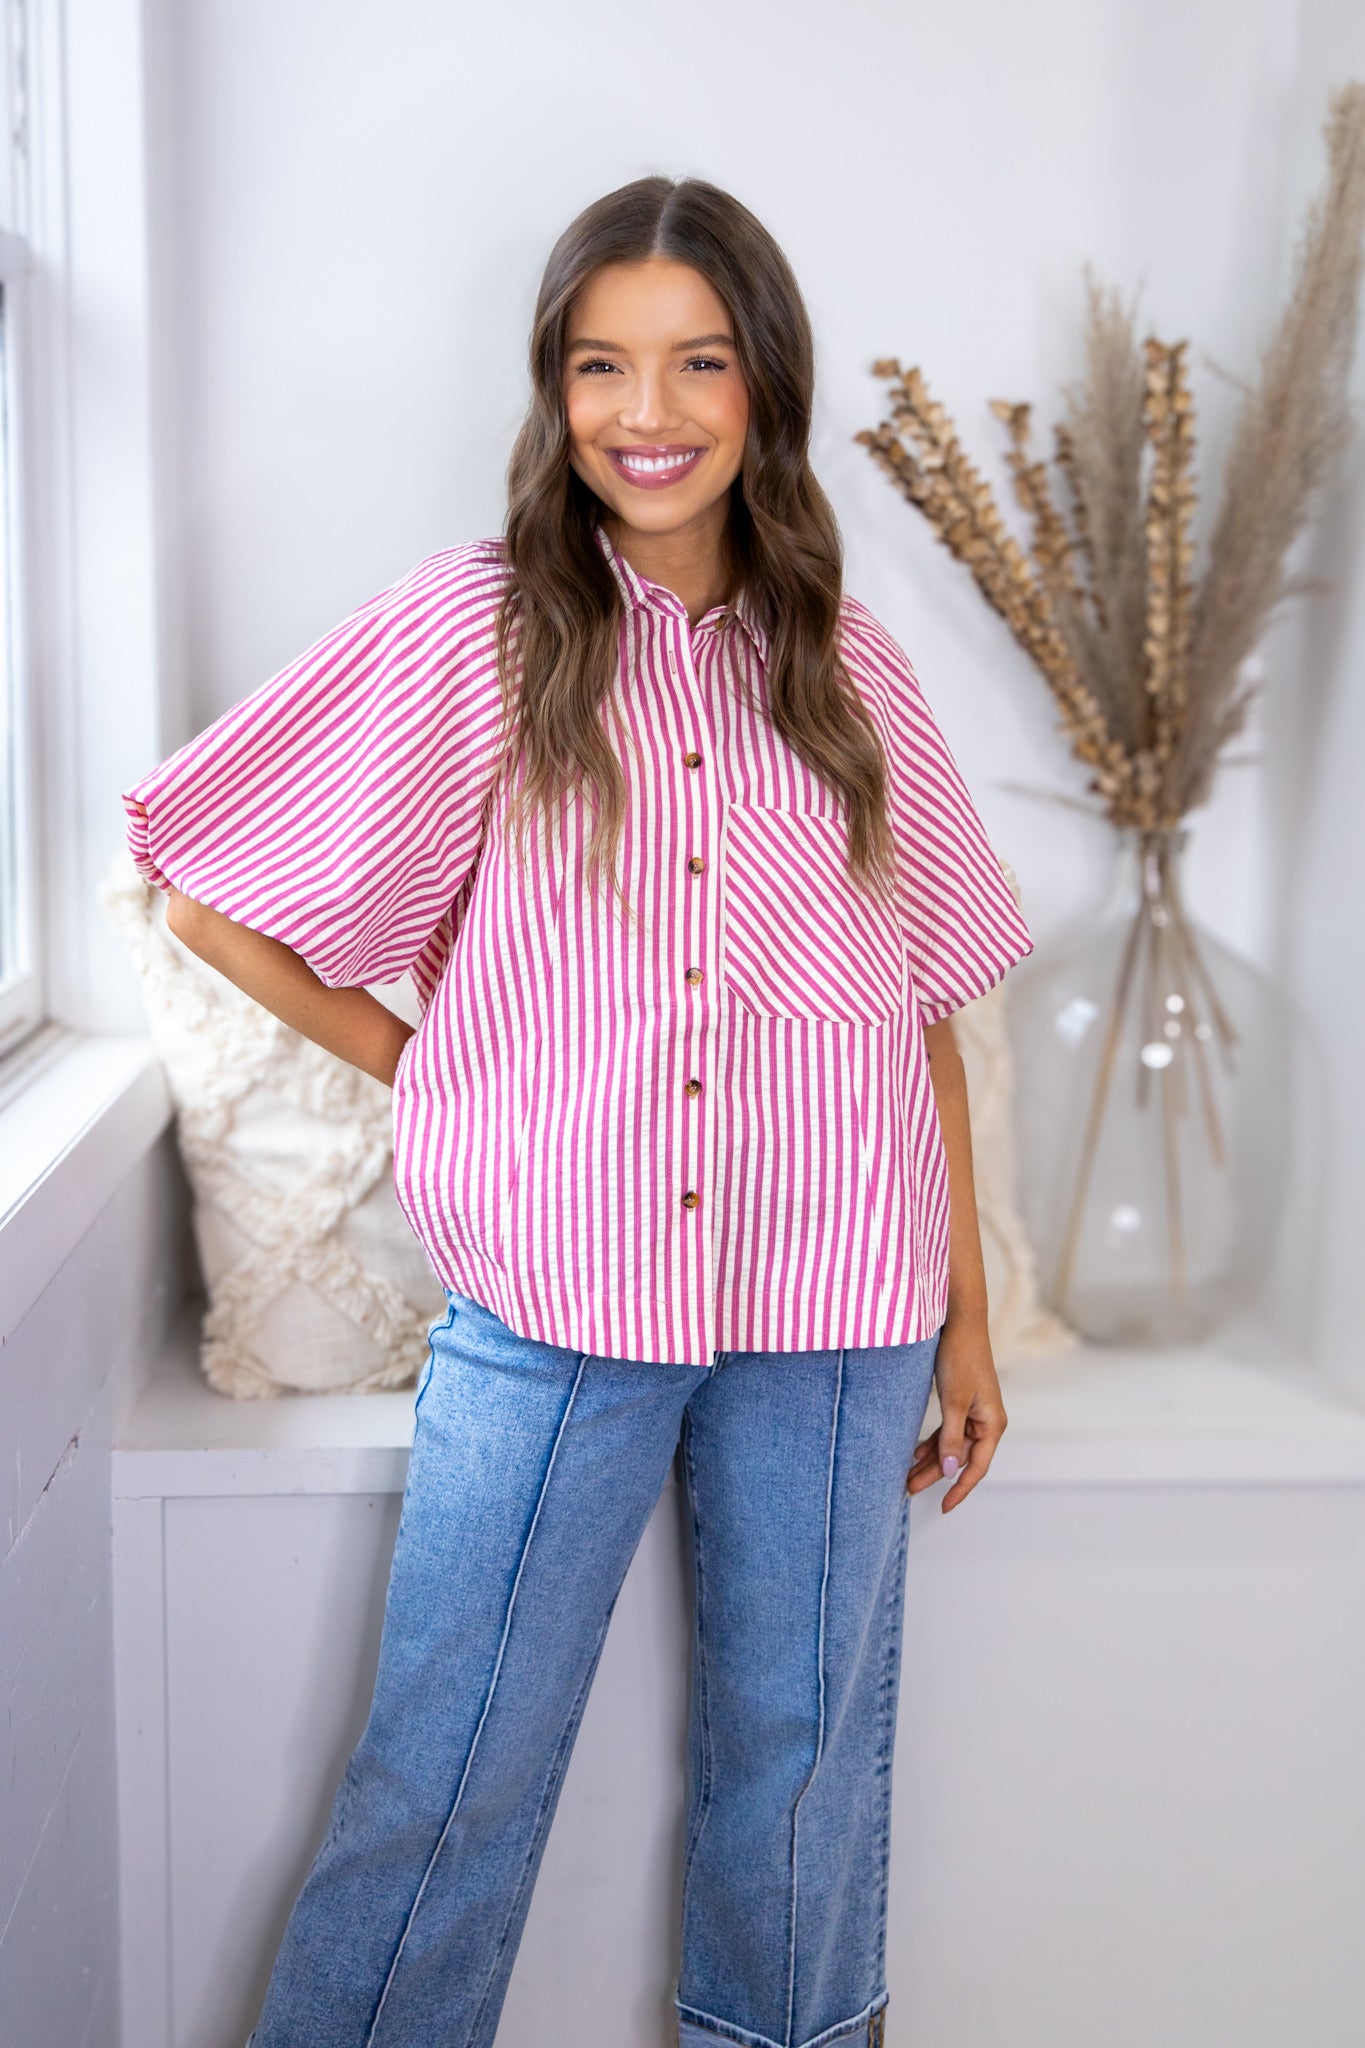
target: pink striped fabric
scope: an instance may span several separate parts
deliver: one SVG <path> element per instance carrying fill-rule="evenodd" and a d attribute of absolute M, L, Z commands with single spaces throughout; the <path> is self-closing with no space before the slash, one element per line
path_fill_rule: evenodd
<path fill-rule="evenodd" d="M 493 624 L 506 573 L 502 540 L 482 540 L 428 557 L 125 792 L 130 847 L 142 873 L 287 943 L 331 986 L 384 983 L 411 971 L 423 1019 L 402 1053 L 393 1090 L 395 1192 L 443 1285 L 484 1303 L 519 1333 L 587 1353 L 706 1366 L 718 1350 L 792 1350 L 905 1343 L 933 1334 L 947 1313 L 948 1180 L 921 1029 L 992 987 L 1033 942 L 906 655 L 860 602 L 843 600 L 842 652 L 886 745 L 900 879 L 896 906 L 881 906 L 846 877 L 842 807 L 765 718 L 767 639 L 746 605 L 710 611 L 692 628 L 679 598 L 642 578 L 597 530 L 624 600 L 614 699 L 629 744 L 619 752 L 630 798 L 617 868 L 632 916 L 584 882 L 590 814 L 577 794 L 565 800 L 548 853 L 538 825 L 527 834 L 524 873 L 508 838 Z"/>

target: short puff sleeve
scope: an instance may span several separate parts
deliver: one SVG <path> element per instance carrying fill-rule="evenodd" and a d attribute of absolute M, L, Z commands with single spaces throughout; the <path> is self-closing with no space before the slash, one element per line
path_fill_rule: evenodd
<path fill-rule="evenodd" d="M 889 764 L 888 808 L 899 866 L 899 900 L 922 1023 L 936 1023 L 985 993 L 1034 947 L 1004 864 L 992 847 L 965 783 L 906 654 L 864 605 L 845 597 L 841 651 L 881 733 Z"/>
<path fill-rule="evenodd" d="M 506 575 L 499 541 L 474 543 L 430 557 L 361 607 L 123 793 L 130 850 L 140 873 L 290 946 L 329 988 L 395 980 L 411 967 L 451 906 L 482 844 L 485 803 L 502 755 L 502 723 L 494 644 L 495 613 Z"/>

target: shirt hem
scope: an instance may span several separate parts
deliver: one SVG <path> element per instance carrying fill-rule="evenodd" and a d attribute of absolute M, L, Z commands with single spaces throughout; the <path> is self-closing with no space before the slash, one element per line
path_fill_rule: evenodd
<path fill-rule="evenodd" d="M 593 1332 L 620 1321 L 620 1304 L 615 1298 L 574 1296 L 557 1316 L 540 1306 L 536 1295 L 542 1287 L 546 1296 L 562 1294 L 562 1279 L 526 1272 L 517 1277 L 492 1259 L 466 1250 L 457 1264 L 444 1246 L 439 1257 L 428 1245 L 427 1252 L 442 1287 L 470 1298 L 491 1311 L 520 1337 L 583 1355 L 610 1356 L 629 1363 L 682 1365 L 705 1369 L 712 1363 L 713 1351 L 688 1356 L 679 1351 L 631 1354 L 627 1360 L 591 1341 Z M 823 1342 L 791 1344 L 762 1335 L 765 1328 L 780 1332 L 781 1317 L 756 1309 L 743 1330 L 728 1329 L 722 1312 L 715 1319 L 716 1349 L 729 1352 L 812 1353 L 842 1349 L 880 1349 L 922 1343 L 938 1334 L 946 1315 L 946 1304 L 936 1313 L 937 1303 L 921 1296 L 910 1313 L 898 1317 L 884 1333 L 877 1330 L 876 1311 L 861 1310 L 849 1316 L 850 1328 L 873 1328 L 875 1335 L 844 1335 L 836 1327 Z"/>

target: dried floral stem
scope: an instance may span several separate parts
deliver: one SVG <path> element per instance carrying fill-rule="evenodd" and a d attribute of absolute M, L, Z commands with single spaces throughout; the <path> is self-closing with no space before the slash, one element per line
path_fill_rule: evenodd
<path fill-rule="evenodd" d="M 1170 928 L 1173 958 L 1177 964 L 1173 979 L 1183 1001 L 1182 1020 L 1194 1067 L 1196 1084 L 1212 1159 L 1217 1166 L 1226 1164 L 1226 1148 L 1209 1069 L 1207 1052 L 1197 1000 L 1196 982 L 1203 969 L 1197 955 L 1197 947 L 1178 916 L 1173 914 Z M 1173 899 L 1176 886 L 1173 881 L 1171 894 Z"/>
<path fill-rule="evenodd" d="M 1187 957 L 1208 1003 L 1211 1024 L 1222 1050 L 1225 1070 L 1231 1072 L 1235 1065 L 1233 1050 L 1239 1036 L 1220 1000 L 1208 972 L 1202 953 L 1186 912 L 1180 892 L 1178 878 L 1173 863 L 1166 901 Z"/>
<path fill-rule="evenodd" d="M 1332 94 L 1326 126 L 1327 172 L 1323 187 L 1309 207 L 1297 242 L 1289 297 L 1238 412 L 1224 469 L 1221 505 L 1207 546 L 1206 567 L 1195 605 L 1190 655 L 1190 714 L 1172 781 L 1172 799 L 1185 812 L 1206 801 L 1224 745 L 1243 729 L 1255 688 L 1242 682 L 1242 665 L 1259 643 L 1276 608 L 1299 587 L 1285 569 L 1289 550 L 1306 525 L 1323 485 L 1351 433 L 1349 378 L 1357 331 L 1365 228 L 1365 82 L 1355 81 Z"/>
<path fill-rule="evenodd" d="M 1101 701 L 1112 731 L 1132 747 L 1145 737 L 1133 682 L 1139 673 L 1145 629 L 1145 596 L 1142 475 L 1146 449 L 1145 408 L 1146 370 L 1136 331 L 1136 309 L 1102 286 L 1086 268 L 1087 310 L 1084 334 L 1084 375 L 1079 385 L 1062 387 L 1067 416 L 1054 430 L 1057 466 L 1067 485 L 1076 532 L 1083 538 L 1090 613 L 1077 622 L 1077 658 Z"/>
<path fill-rule="evenodd" d="M 1205 965 L 1179 902 L 1178 862 L 1168 831 L 1141 834 L 1137 850 L 1140 896 L 1125 934 L 1114 989 L 1105 1012 L 1097 1067 L 1056 1276 L 1054 1301 L 1065 1308 L 1106 1111 L 1127 1026 L 1139 1052 L 1131 1075 L 1139 1109 L 1148 1106 L 1156 1089 L 1160 1119 L 1170 1281 L 1173 1294 L 1180 1295 L 1189 1283 L 1180 1143 L 1182 1121 L 1197 1101 L 1214 1162 L 1225 1165 L 1227 1153 L 1200 1028 L 1199 991 L 1207 989 L 1218 1020 L 1216 1028 L 1231 1061 L 1230 1027 L 1209 982 Z"/>
<path fill-rule="evenodd" d="M 1104 1111 L 1117 1055 L 1124 1014 L 1142 930 L 1143 917 L 1141 909 L 1133 918 L 1124 949 L 1118 978 L 1107 1015 L 1099 1063 L 1069 1216 L 1057 1270 L 1053 1298 L 1059 1307 L 1064 1306 L 1078 1245 L 1086 1195 L 1103 1123 Z"/>
<path fill-rule="evenodd" d="M 910 501 L 924 511 L 939 538 L 972 572 L 980 589 L 1042 672 L 1060 708 L 1076 755 L 1093 767 L 1090 787 L 1112 804 L 1122 802 L 1129 769 L 1122 749 L 1109 734 L 1101 708 L 1081 677 L 1070 647 L 1059 628 L 1049 589 L 1006 528 L 990 490 L 967 457 L 941 405 L 931 398 L 921 372 L 888 360 L 874 365 L 875 373 L 893 380 L 890 396 L 891 421 L 857 436 Z"/>
<path fill-rule="evenodd" d="M 1176 1120 L 1178 1106 L 1174 1087 L 1162 1087 L 1161 1095 L 1164 1173 L 1166 1194 L 1168 1239 L 1172 1293 L 1178 1301 L 1184 1297 L 1186 1286 L 1186 1269 L 1180 1177 L 1179 1136 Z M 1181 1071 L 1180 1062 L 1175 1062 L 1173 1076 Z"/>
<path fill-rule="evenodd" d="M 1058 421 L 1054 426 L 1054 460 L 1069 489 L 1076 544 L 1086 566 L 1088 592 L 1100 630 L 1107 630 L 1110 622 L 1103 591 L 1096 576 L 1096 551 L 1089 506 L 1079 469 L 1074 432 L 1065 424 Z"/>
<path fill-rule="evenodd" d="M 991 410 L 1007 424 L 1012 445 L 1007 458 L 1014 480 L 1017 500 L 1032 521 L 1032 556 L 1056 612 L 1082 601 L 1082 591 L 1071 560 L 1081 543 L 1073 539 L 1053 503 L 1045 463 L 1028 460 L 1031 408 L 1028 404 L 991 400 Z"/>
<path fill-rule="evenodd" d="M 1147 695 L 1151 761 L 1163 769 L 1171 762 L 1184 721 L 1192 587 L 1190 571 L 1194 551 L 1188 534 L 1195 493 L 1191 473 L 1193 443 L 1192 412 L 1184 366 L 1186 343 L 1167 346 L 1152 338 L 1145 345 L 1147 370 L 1144 421 L 1153 454 L 1145 519 L 1147 598 L 1144 687 Z"/>

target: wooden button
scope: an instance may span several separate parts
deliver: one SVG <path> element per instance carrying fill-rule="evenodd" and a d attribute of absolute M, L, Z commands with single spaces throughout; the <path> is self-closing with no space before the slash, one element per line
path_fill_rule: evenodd
<path fill-rule="evenodd" d="M 700 1198 L 698 1192 L 689 1189 L 682 1197 L 682 1203 L 685 1208 L 693 1209 L 698 1205 Z"/>
<path fill-rule="evenodd" d="M 703 968 L 696 966 L 686 969 L 685 979 L 694 986 L 700 983 L 703 978 Z"/>
<path fill-rule="evenodd" d="M 699 752 L 693 751 L 689 751 L 684 757 L 685 765 L 692 769 L 700 766 L 702 757 Z"/>
<path fill-rule="evenodd" d="M 701 1092 L 702 1082 L 698 1079 L 693 1078 L 688 1080 L 685 1086 L 685 1092 L 690 1097 L 695 1097 Z"/>
<path fill-rule="evenodd" d="M 705 859 L 698 855 L 692 855 L 687 862 L 687 866 L 690 873 L 697 874 L 701 873 L 705 867 Z"/>

